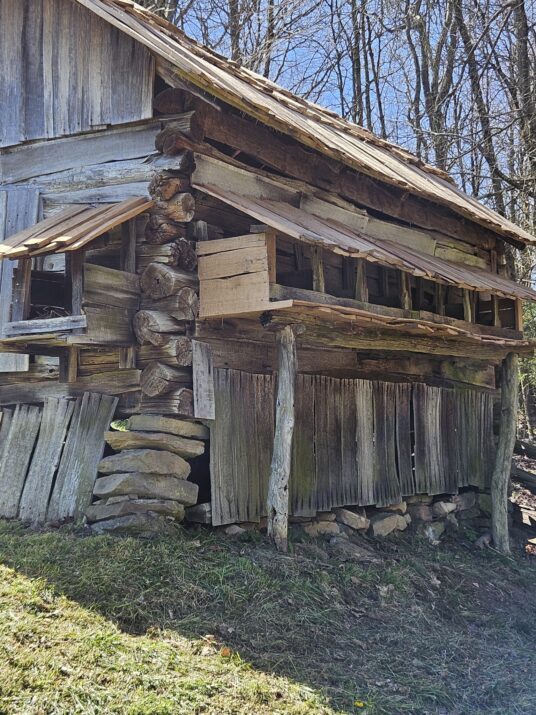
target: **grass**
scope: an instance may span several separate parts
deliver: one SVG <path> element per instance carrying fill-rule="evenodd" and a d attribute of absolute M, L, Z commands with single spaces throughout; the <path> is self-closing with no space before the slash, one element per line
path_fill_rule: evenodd
<path fill-rule="evenodd" d="M 131 715 L 185 714 L 343 713 L 441 715 L 536 713 L 536 565 L 520 556 L 508 560 L 490 551 L 475 551 L 464 538 L 448 539 L 437 548 L 413 535 L 371 543 L 378 558 L 372 563 L 342 561 L 328 554 L 322 543 L 298 545 L 290 555 L 277 555 L 260 536 L 226 540 L 207 531 L 178 531 L 175 538 L 149 542 L 105 537 L 85 537 L 67 531 L 34 533 L 12 523 L 0 522 L 0 713 L 28 714 L 123 713 Z"/>

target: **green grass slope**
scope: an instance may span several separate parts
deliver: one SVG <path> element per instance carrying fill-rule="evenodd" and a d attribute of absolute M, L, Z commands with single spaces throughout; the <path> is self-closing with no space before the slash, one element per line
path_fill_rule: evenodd
<path fill-rule="evenodd" d="M 131 715 L 188 714 L 341 713 L 447 715 L 536 713 L 536 566 L 521 558 L 505 559 L 490 551 L 478 552 L 460 538 L 432 547 L 413 535 L 372 543 L 377 559 L 367 563 L 340 560 L 319 544 L 298 545 L 290 555 L 277 555 L 259 536 L 230 541 L 206 532 L 178 531 L 176 538 L 150 542 L 104 537 L 83 538 L 68 532 L 34 533 L 0 521 L 0 713 L 27 714 L 125 713 Z"/>

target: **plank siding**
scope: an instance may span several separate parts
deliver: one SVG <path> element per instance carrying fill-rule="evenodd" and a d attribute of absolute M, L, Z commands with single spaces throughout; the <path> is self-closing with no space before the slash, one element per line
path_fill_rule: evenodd
<path fill-rule="evenodd" d="M 35 224 L 39 216 L 39 191 L 34 187 L 19 186 L 21 187 L 11 187 L 0 190 L 0 242 L 4 241 L 11 236 Z M 0 337 L 3 336 L 6 324 L 10 322 L 13 293 L 13 279 L 17 261 L 3 260 L 0 264 Z M 29 363 L 29 356 L 5 353 L 0 356 L 0 372 L 27 371 Z"/>
<path fill-rule="evenodd" d="M 289 487 L 290 513 L 296 516 L 308 516 L 343 505 L 386 505 L 398 502 L 405 496 L 417 493 L 456 493 L 460 486 L 485 486 L 489 484 L 494 450 L 492 417 L 493 399 L 489 393 L 431 387 L 423 384 L 395 383 L 357 379 L 341 379 L 315 375 L 297 375 L 296 420 Z M 264 515 L 274 427 L 274 404 L 277 377 L 216 368 L 214 372 L 216 418 L 211 429 L 211 465 L 214 525 L 257 520 Z"/>
<path fill-rule="evenodd" d="M 154 70 L 154 60 L 146 48 L 71 0 L 0 0 L 0 67 L 10 69 L 0 73 L 0 146 L 11 146 L 30 140 L 66 136 L 102 126 L 119 124 L 151 117 Z"/>

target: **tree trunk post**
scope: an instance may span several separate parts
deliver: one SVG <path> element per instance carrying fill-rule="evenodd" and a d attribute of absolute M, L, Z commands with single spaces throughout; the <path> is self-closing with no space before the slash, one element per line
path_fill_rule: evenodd
<path fill-rule="evenodd" d="M 295 336 L 292 326 L 286 326 L 278 333 L 278 356 L 279 367 L 275 433 L 267 502 L 267 510 L 268 520 L 267 525 L 268 535 L 273 541 L 279 551 L 287 552 L 288 542 L 289 480 L 291 464 L 292 444 L 295 419 L 294 403 L 295 399 L 295 386 L 297 366 Z"/>
<path fill-rule="evenodd" d="M 518 356 L 514 353 L 509 353 L 502 364 L 501 392 L 501 411 L 499 436 L 491 484 L 492 510 L 492 535 L 495 546 L 501 553 L 510 553 L 508 526 L 508 489 L 510 478 L 512 457 L 516 436 L 517 414 L 518 376 Z"/>

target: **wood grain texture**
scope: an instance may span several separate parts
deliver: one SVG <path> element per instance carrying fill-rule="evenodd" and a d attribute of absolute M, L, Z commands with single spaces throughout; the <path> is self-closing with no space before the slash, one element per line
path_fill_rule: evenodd
<path fill-rule="evenodd" d="M 46 517 L 48 504 L 57 467 L 58 467 L 66 436 L 74 410 L 75 402 L 71 400 L 55 398 L 47 398 L 44 403 L 39 435 L 20 501 L 18 517 L 24 522 L 35 524 L 44 524 Z"/>
<path fill-rule="evenodd" d="M 41 421 L 41 410 L 37 406 L 17 405 L 14 411 L 9 427 L 9 432 L 6 437 L 3 446 L 0 464 L 0 516 L 7 518 L 15 518 L 18 513 L 19 503 L 24 486 L 31 458 Z"/>
<path fill-rule="evenodd" d="M 418 383 L 390 383 L 360 379 L 342 379 L 316 375 L 298 375 L 296 390 L 296 419 L 289 486 L 291 515 L 308 516 L 339 506 L 354 505 L 385 506 L 400 501 L 403 496 L 419 493 L 456 493 L 459 487 L 470 485 L 488 489 L 493 465 L 493 395 L 475 390 L 437 388 Z M 211 470 L 214 524 L 256 520 L 263 516 L 274 428 L 274 406 L 276 382 L 273 375 L 261 375 L 215 368 L 216 417 L 211 429 Z"/>
<path fill-rule="evenodd" d="M 47 521 L 61 521 L 67 519 L 81 519 L 90 503 L 99 463 L 104 451 L 104 434 L 110 424 L 118 402 L 116 397 L 89 393 L 85 393 L 82 397 L 77 399 L 70 426 L 47 512 Z"/>
<path fill-rule="evenodd" d="M 39 209 L 39 191 L 34 187 L 27 187 L 21 186 L 0 190 L 0 244 L 15 234 L 34 225 L 38 221 Z M 14 270 L 17 265 L 17 261 L 0 261 L 0 336 L 4 335 L 5 325 L 11 321 L 11 308 Z M 24 371 L 28 369 L 29 361 L 28 355 L 4 354 L 0 356 L 0 371 Z"/>
<path fill-rule="evenodd" d="M 5 99 L 0 108 L 0 146 L 8 146 L 35 139 L 57 137 L 82 132 L 98 126 L 119 124 L 152 116 L 152 95 L 154 64 L 151 54 L 144 47 L 77 4 L 66 0 L 3 0 L 0 6 L 0 63 L 11 71 L 0 73 L 0 93 Z"/>

